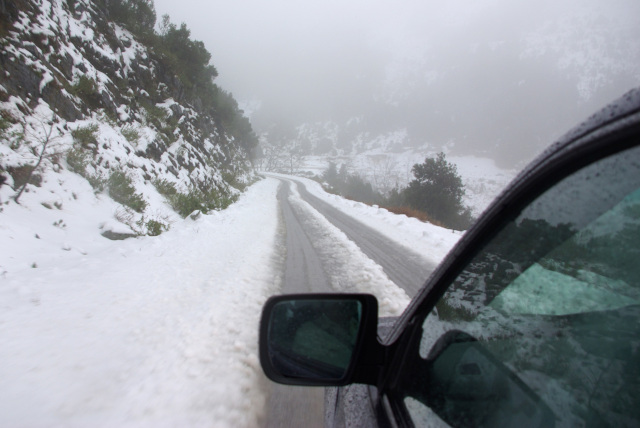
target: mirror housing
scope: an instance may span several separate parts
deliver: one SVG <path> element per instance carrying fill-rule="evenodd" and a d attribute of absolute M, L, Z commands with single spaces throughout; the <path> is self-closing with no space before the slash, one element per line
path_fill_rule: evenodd
<path fill-rule="evenodd" d="M 263 308 L 260 326 L 259 348 L 261 365 L 267 377 L 277 383 L 310 386 L 341 386 L 353 383 L 363 383 L 376 384 L 383 361 L 384 347 L 377 342 L 378 304 L 374 296 L 366 294 L 294 294 L 269 297 Z"/>

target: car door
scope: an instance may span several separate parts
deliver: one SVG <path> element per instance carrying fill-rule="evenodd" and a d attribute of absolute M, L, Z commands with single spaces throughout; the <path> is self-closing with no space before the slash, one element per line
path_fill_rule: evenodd
<path fill-rule="evenodd" d="M 640 426 L 640 170 L 639 91 L 631 95 L 632 102 L 605 110 L 586 127 L 579 128 L 524 174 L 455 249 L 402 318 L 391 340 L 398 348 L 380 388 L 380 409 L 390 423 L 409 426 Z"/>

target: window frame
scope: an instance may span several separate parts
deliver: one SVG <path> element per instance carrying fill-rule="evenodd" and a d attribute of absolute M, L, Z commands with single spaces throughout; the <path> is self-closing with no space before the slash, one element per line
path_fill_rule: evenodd
<path fill-rule="evenodd" d="M 397 322 L 387 341 L 393 343 L 397 350 L 381 383 L 380 396 L 389 418 L 402 426 L 414 426 L 404 403 L 400 387 L 403 370 L 414 357 L 411 352 L 417 352 L 422 335 L 422 325 L 437 303 L 466 267 L 505 226 L 518 217 L 525 208 L 559 182 L 587 166 L 640 144 L 640 114 L 637 107 L 632 112 L 613 118 L 583 132 L 578 132 L 565 142 L 559 142 L 528 169 L 494 202 L 477 223 L 463 237 L 429 279 L 421 291 Z"/>

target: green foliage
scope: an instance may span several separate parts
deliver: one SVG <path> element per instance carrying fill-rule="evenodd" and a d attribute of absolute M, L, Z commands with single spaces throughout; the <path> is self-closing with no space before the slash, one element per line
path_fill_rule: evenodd
<path fill-rule="evenodd" d="M 145 224 L 145 226 L 147 230 L 147 235 L 152 236 L 158 236 L 165 231 L 169 229 L 168 225 L 156 220 L 150 219 Z"/>
<path fill-rule="evenodd" d="M 112 0 L 107 3 L 111 19 L 127 28 L 134 33 L 140 35 L 146 35 L 153 34 L 156 21 L 156 14 L 153 0 Z"/>
<path fill-rule="evenodd" d="M 70 170 L 80 175 L 86 179 L 92 187 L 96 193 L 104 191 L 106 187 L 106 180 L 99 175 L 92 175 L 87 172 L 87 168 L 92 158 L 92 156 L 88 149 L 84 149 L 79 143 L 66 153 L 66 158 L 67 164 Z"/>
<path fill-rule="evenodd" d="M 117 170 L 112 172 L 107 181 L 110 196 L 116 201 L 130 208 L 139 213 L 144 211 L 148 203 L 144 200 L 142 195 L 135 193 L 135 188 L 131 179 L 126 173 L 120 170 Z"/>
<path fill-rule="evenodd" d="M 355 174 L 349 174 L 344 163 L 338 172 L 335 163 L 330 162 L 328 169 L 323 173 L 323 180 L 330 186 L 327 190 L 333 193 L 338 194 L 346 198 L 370 204 L 377 203 L 383 200 L 383 196 L 379 193 L 374 191 L 370 183 L 366 181 L 361 177 Z"/>
<path fill-rule="evenodd" d="M 100 193 L 100 192 L 104 191 L 107 186 L 107 180 L 106 180 L 99 175 L 95 174 L 97 175 L 86 175 L 85 177 L 96 193 Z"/>
<path fill-rule="evenodd" d="M 185 87 L 192 96 L 198 96 L 203 100 L 208 96 L 212 95 L 213 85 L 212 81 L 218 74 L 214 66 L 209 64 L 212 55 L 206 49 L 203 42 L 199 41 L 194 41 L 189 38 L 191 34 L 185 23 L 182 23 L 179 28 L 175 24 L 169 23 L 164 33 L 160 38 L 159 47 L 165 55 L 165 59 L 170 67 L 176 72 Z"/>
<path fill-rule="evenodd" d="M 100 107 L 101 103 L 101 99 L 98 90 L 98 86 L 94 80 L 84 75 L 82 75 L 76 83 L 70 87 L 70 93 L 82 99 L 86 103 L 88 107 L 92 109 L 96 109 Z"/>
<path fill-rule="evenodd" d="M 166 223 L 158 219 L 148 219 L 148 221 L 144 215 L 136 223 L 135 231 L 139 235 L 158 236 L 164 232 L 169 230 L 170 226 Z"/>
<path fill-rule="evenodd" d="M 88 165 L 91 157 L 89 153 L 85 150 L 80 147 L 74 147 L 67 152 L 66 160 L 70 170 L 82 176 L 86 176 L 86 168 Z"/>
<path fill-rule="evenodd" d="M 212 188 L 203 191 L 194 187 L 189 190 L 187 194 L 176 191 L 174 185 L 163 180 L 164 181 L 156 181 L 154 184 L 160 193 L 166 196 L 169 203 L 174 210 L 184 218 L 193 212 L 199 210 L 205 214 L 210 211 L 226 209 L 230 205 L 237 200 L 237 196 L 219 192 Z"/>
<path fill-rule="evenodd" d="M 11 125 L 11 122 L 5 117 L 1 114 L 0 115 L 0 139 L 4 139 L 7 132 L 7 131 Z"/>
<path fill-rule="evenodd" d="M 166 197 L 172 196 L 177 194 L 178 192 L 175 184 L 165 179 L 156 179 L 153 183 L 157 190 L 160 194 Z"/>
<path fill-rule="evenodd" d="M 192 189 L 188 194 L 178 193 L 168 198 L 170 204 L 175 211 L 184 218 L 193 212 L 199 210 L 206 213 L 207 211 L 201 193 L 196 189 Z"/>
<path fill-rule="evenodd" d="M 140 136 L 139 132 L 135 127 L 128 125 L 121 129 L 121 133 L 126 139 L 129 143 L 135 146 L 139 143 Z"/>
<path fill-rule="evenodd" d="M 258 138 L 255 134 L 248 119 L 243 115 L 243 111 L 239 109 L 237 102 L 231 94 L 221 89 L 214 85 L 213 100 L 213 108 L 222 122 L 226 132 L 229 132 L 248 153 L 252 153 L 254 148 L 258 146 Z"/>
<path fill-rule="evenodd" d="M 425 212 L 430 216 L 448 227 L 459 229 L 465 229 L 470 225 L 471 217 L 469 209 L 462 205 L 462 198 L 465 193 L 461 178 L 458 174 L 456 166 L 446 160 L 444 153 L 439 153 L 436 158 L 427 158 L 424 163 L 414 165 L 412 169 L 415 178 L 403 192 L 403 198 L 410 207 Z"/>
<path fill-rule="evenodd" d="M 145 117 L 148 122 L 153 124 L 159 129 L 163 127 L 163 123 L 167 118 L 168 115 L 166 110 L 162 108 L 149 103 L 150 104 L 144 104 L 143 106 L 145 110 Z"/>
<path fill-rule="evenodd" d="M 237 174 L 227 171 L 222 173 L 223 180 L 231 186 L 238 190 L 243 191 L 246 189 L 247 185 L 243 182 L 239 180 Z"/>
<path fill-rule="evenodd" d="M 96 134 L 98 130 L 98 124 L 91 124 L 86 126 L 77 128 L 77 129 L 71 131 L 74 142 L 84 149 L 88 149 L 97 150 L 97 141 Z"/>

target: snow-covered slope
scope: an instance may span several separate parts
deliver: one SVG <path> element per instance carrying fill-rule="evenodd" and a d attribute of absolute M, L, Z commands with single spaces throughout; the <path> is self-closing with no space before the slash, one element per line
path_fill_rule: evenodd
<path fill-rule="evenodd" d="M 156 233 L 158 224 L 165 229 L 177 217 L 159 192 L 159 185 L 164 184 L 164 193 L 207 196 L 210 208 L 219 208 L 235 198 L 252 175 L 248 151 L 252 143 L 239 140 L 224 124 L 240 113 L 233 99 L 214 85 L 212 90 L 225 105 L 225 117 L 189 92 L 166 56 L 122 26 L 110 20 L 106 3 L 83 0 L 37 0 L 30 2 L 15 2 L 6 6 L 9 13 L 3 17 L 0 50 L 0 169 L 7 182 L 2 189 L 3 203 L 20 191 L 25 180 L 29 181 L 20 200 L 31 192 L 35 202 L 66 201 L 70 190 L 63 185 L 70 179 L 66 172 L 74 171 L 94 187 L 78 197 L 88 198 L 93 192 L 114 196 L 113 174 L 118 172 L 121 186 L 129 184 L 128 197 L 113 211 L 119 210 L 118 220 L 127 224 L 130 233 Z M 29 206 L 31 210 L 44 209 L 37 204 Z M 29 180 L 29 173 L 37 164 L 37 168 Z"/>

